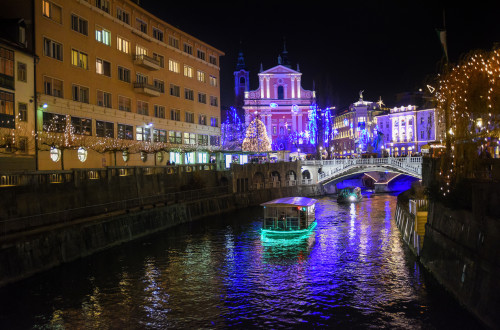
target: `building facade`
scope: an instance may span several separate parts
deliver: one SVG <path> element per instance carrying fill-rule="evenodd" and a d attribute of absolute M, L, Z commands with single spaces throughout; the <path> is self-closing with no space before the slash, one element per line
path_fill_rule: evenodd
<path fill-rule="evenodd" d="M 373 143 L 377 136 L 376 116 L 388 111 L 383 108 L 383 101 L 373 102 L 364 100 L 361 91 L 359 101 L 352 104 L 346 109 L 340 112 L 334 117 L 333 124 L 333 136 L 331 144 L 331 153 L 335 156 L 350 156 L 354 154 L 370 153 L 374 151 Z"/>
<path fill-rule="evenodd" d="M 209 162 L 208 151 L 219 146 L 220 134 L 220 75 L 219 58 L 223 52 L 168 24 L 129 0 L 35 0 L 35 50 L 40 58 L 36 69 L 37 111 L 37 129 L 40 133 L 38 159 L 40 169 L 87 168 L 130 165 L 163 165 L 168 162 L 183 163 Z"/>
<path fill-rule="evenodd" d="M 2 20 L 0 42 L 0 170 L 35 170 L 35 148 L 34 129 L 35 125 L 34 86 L 34 69 L 35 55 L 27 48 L 26 39 L 26 25 L 23 19 Z M 0 184 L 9 184 L 3 182 Z"/>
<path fill-rule="evenodd" d="M 301 85 L 302 75 L 298 68 L 293 70 L 288 62 L 285 50 L 279 58 L 277 66 L 273 67 L 258 74 L 259 86 L 256 90 L 246 91 L 244 101 L 245 123 L 246 127 L 257 115 L 265 125 L 268 136 L 271 140 L 273 150 L 286 150 L 295 151 L 301 148 L 303 152 L 314 148 L 309 142 L 310 129 L 309 128 L 311 108 L 316 102 L 315 91 L 303 89 Z M 235 74 L 237 86 L 243 86 L 245 71 L 239 71 Z"/>
<path fill-rule="evenodd" d="M 435 122 L 435 108 L 425 109 L 417 109 L 419 107 L 412 105 L 395 107 L 390 110 L 390 113 L 377 116 L 376 118 L 378 130 L 383 133 L 383 139 L 384 147 L 391 156 L 401 156 L 422 152 L 420 147 L 438 142 L 441 138 L 439 131 Z"/>

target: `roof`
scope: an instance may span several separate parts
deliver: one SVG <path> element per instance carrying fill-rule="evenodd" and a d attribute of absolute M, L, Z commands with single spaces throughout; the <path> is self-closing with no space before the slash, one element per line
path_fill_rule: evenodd
<path fill-rule="evenodd" d="M 287 197 L 285 198 L 281 198 L 266 202 L 261 204 L 261 206 L 309 206 L 314 205 L 317 201 L 318 200 L 306 197 Z"/>

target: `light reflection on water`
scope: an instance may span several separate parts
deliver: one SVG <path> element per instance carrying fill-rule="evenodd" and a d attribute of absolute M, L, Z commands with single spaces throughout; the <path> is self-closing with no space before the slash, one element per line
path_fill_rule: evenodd
<path fill-rule="evenodd" d="M 393 220 L 396 198 L 389 195 L 370 195 L 357 204 L 340 204 L 328 197 L 320 198 L 316 208 L 317 226 L 311 234 L 290 242 L 261 239 L 260 208 L 252 208 L 221 217 L 208 219 L 172 229 L 69 264 L 0 290 L 0 328 L 152 328 L 188 328 L 263 327 L 267 328 L 312 326 L 317 327 L 333 326 L 355 328 L 377 327 L 406 328 L 476 327 L 480 326 L 426 276 L 420 272 L 420 267 L 403 244 Z"/>

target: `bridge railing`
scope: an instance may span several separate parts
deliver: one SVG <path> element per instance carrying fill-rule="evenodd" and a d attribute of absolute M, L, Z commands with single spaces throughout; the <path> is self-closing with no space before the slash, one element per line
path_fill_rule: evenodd
<path fill-rule="evenodd" d="M 397 157 L 375 158 L 353 158 L 343 159 L 321 160 L 310 160 L 302 161 L 302 166 L 321 166 L 321 171 L 318 175 L 318 183 L 348 171 L 357 166 L 368 166 L 366 167 L 381 165 L 386 165 L 398 168 L 406 172 L 414 175 L 421 176 L 421 171 L 422 157 L 408 157 Z"/>

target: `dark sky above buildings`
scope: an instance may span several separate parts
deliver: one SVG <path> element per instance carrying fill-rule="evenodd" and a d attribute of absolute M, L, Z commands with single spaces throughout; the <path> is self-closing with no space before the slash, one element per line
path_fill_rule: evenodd
<path fill-rule="evenodd" d="M 284 40 L 293 70 L 299 64 L 302 74 L 302 87 L 311 90 L 314 84 L 320 106 L 336 106 L 340 108 L 358 100 L 360 90 L 364 90 L 364 100 L 377 101 L 381 96 L 387 106 L 394 106 L 395 93 L 416 91 L 437 74 L 442 66 L 442 51 L 436 29 L 443 27 L 443 7 L 447 33 L 448 54 L 451 62 L 457 62 L 462 55 L 472 50 L 481 49 L 491 50 L 496 42 L 500 42 L 500 26 L 497 17 L 500 4 L 484 4 L 480 1 L 446 6 L 437 1 L 314 1 L 292 2 L 270 0 L 265 2 L 240 0 L 227 3 L 221 2 L 141 0 L 141 6 L 167 22 L 224 52 L 225 56 L 221 58 L 221 106 L 233 105 L 234 93 L 233 73 L 235 69 L 238 52 L 243 51 L 247 68 L 250 73 L 250 87 L 255 90 L 258 86 L 258 74 L 262 63 L 264 70 L 277 65 L 277 57 L 282 52 Z"/>

